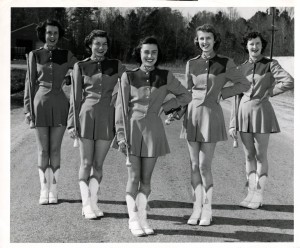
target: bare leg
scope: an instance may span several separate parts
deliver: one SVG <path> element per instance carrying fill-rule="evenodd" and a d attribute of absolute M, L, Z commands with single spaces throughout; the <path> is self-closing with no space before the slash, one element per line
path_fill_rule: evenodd
<path fill-rule="evenodd" d="M 199 159 L 200 147 L 201 143 L 188 141 L 188 147 L 190 156 L 191 164 L 191 184 L 194 190 L 199 184 L 202 185 L 202 179 L 200 174 Z"/>
<path fill-rule="evenodd" d="M 63 137 L 66 127 L 64 126 L 60 127 L 50 127 L 50 164 L 54 169 L 60 166 L 61 154 L 61 146 Z"/>
<path fill-rule="evenodd" d="M 35 130 L 36 139 L 37 143 L 38 153 L 38 167 L 44 170 L 49 166 L 49 139 L 50 141 L 49 132 L 49 127 L 36 127 Z"/>
<path fill-rule="evenodd" d="M 95 142 L 96 141 L 83 138 L 80 138 L 79 142 L 80 144 L 79 149 L 80 147 L 80 153 L 81 161 L 79 172 L 79 180 L 81 180 L 87 182 L 90 175 L 91 169 L 93 164 L 94 154 L 94 150 Z"/>
<path fill-rule="evenodd" d="M 203 182 L 202 193 L 203 191 L 203 205 L 201 215 L 201 219 L 199 225 L 204 226 L 210 225 L 212 218 L 212 200 L 213 182 L 213 178 L 211 169 L 213 156 L 215 150 L 216 144 L 217 143 L 201 143 L 200 151 L 199 155 L 200 167 L 200 172 Z"/>
<path fill-rule="evenodd" d="M 268 174 L 268 166 L 267 151 L 269 142 L 269 138 L 270 134 L 260 134 L 256 133 L 252 135 L 254 135 L 254 139 L 255 143 L 254 143 L 256 151 L 257 169 L 258 176 L 259 175 Z"/>
<path fill-rule="evenodd" d="M 256 152 L 254 144 L 254 138 L 253 133 L 248 133 L 240 132 L 240 135 L 242 142 L 245 155 L 246 167 L 246 173 L 248 176 L 250 172 L 258 170 L 257 169 L 256 156 Z"/>
<path fill-rule="evenodd" d="M 141 167 L 142 159 L 143 158 L 132 155 L 130 155 L 131 167 L 128 167 L 128 179 L 126 188 L 126 192 L 130 194 L 135 198 L 137 192 L 139 187 L 139 185 L 141 178 Z"/>
<path fill-rule="evenodd" d="M 199 155 L 200 167 L 200 172 L 202 179 L 204 188 L 207 190 L 212 184 L 213 186 L 213 178 L 211 168 L 212 161 L 216 145 L 216 143 L 201 143 L 200 151 Z"/>
<path fill-rule="evenodd" d="M 39 204 L 43 205 L 49 203 L 49 186 L 50 181 L 49 174 L 49 143 L 49 128 L 47 127 L 36 127 L 35 130 L 37 144 L 38 150 L 38 165 L 39 171 L 38 169 L 41 188 L 40 193 Z"/>
<path fill-rule="evenodd" d="M 92 208 L 91 201 L 91 196 L 89 186 L 89 182 L 88 182 L 90 175 L 93 162 L 95 141 L 83 138 L 79 138 L 79 143 L 81 162 L 79 172 L 79 183 L 82 201 L 82 215 L 84 215 L 86 219 L 92 219 L 97 218 L 97 216 L 93 210 Z"/>
<path fill-rule="evenodd" d="M 104 161 L 110 147 L 111 141 L 101 140 L 96 140 L 95 142 L 95 146 L 94 159 L 93 168 L 89 182 L 89 187 L 91 195 L 91 205 L 93 210 L 98 217 L 100 217 L 104 216 L 104 214 L 97 205 L 98 199 L 98 194 L 99 186 L 103 176 L 102 170 Z"/>
<path fill-rule="evenodd" d="M 141 169 L 141 179 L 140 184 L 139 191 L 144 192 L 146 195 L 147 196 L 150 194 L 151 190 L 151 179 L 152 175 L 157 159 L 158 158 L 142 158 Z"/>

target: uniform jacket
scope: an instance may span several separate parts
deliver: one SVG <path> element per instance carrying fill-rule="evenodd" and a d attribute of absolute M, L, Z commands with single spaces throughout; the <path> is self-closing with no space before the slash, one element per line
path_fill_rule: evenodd
<path fill-rule="evenodd" d="M 57 48 L 53 50 L 48 50 L 46 44 L 41 49 L 34 50 L 29 53 L 27 73 L 25 82 L 24 101 L 24 113 L 29 113 L 32 105 L 33 107 L 33 101 L 35 93 L 39 89 L 43 90 L 44 95 L 50 92 L 54 93 L 62 91 L 62 84 L 65 77 L 69 69 L 72 69 L 77 59 L 70 51 Z M 29 98 L 31 93 L 31 99 Z"/>
<path fill-rule="evenodd" d="M 241 93 L 245 91 L 249 88 L 249 83 L 246 79 L 241 72 L 241 68 L 236 66 L 231 58 L 216 54 L 214 54 L 209 58 L 205 58 L 200 55 L 195 58 L 188 61 L 186 68 L 186 79 L 188 87 L 193 93 L 193 101 L 195 101 L 200 105 L 205 102 L 216 102 L 219 94 L 221 91 L 222 98 L 225 99 L 234 95 Z M 233 83 L 233 85 L 227 87 L 223 87 L 229 82 Z"/>
<path fill-rule="evenodd" d="M 68 128 L 74 127 L 74 107 L 75 105 L 76 120 L 78 125 L 79 115 L 81 106 L 84 104 L 89 108 L 93 108 L 94 105 L 100 103 L 104 106 L 110 107 L 111 103 L 113 106 L 112 96 L 117 93 L 117 83 L 118 79 L 126 69 L 119 60 L 105 58 L 102 62 L 98 61 L 88 58 L 79 62 L 74 65 L 73 76 L 73 82 L 74 84 L 71 91 L 71 103 L 68 120 Z M 75 97 L 75 101 L 74 103 L 73 97 Z"/>
<path fill-rule="evenodd" d="M 240 101 L 242 97 L 249 101 L 256 99 L 261 99 L 265 94 L 267 90 L 269 94 L 272 97 L 285 92 L 294 88 L 294 80 L 292 76 L 283 69 L 280 65 L 277 60 L 267 58 L 261 55 L 255 62 L 250 59 L 246 61 L 240 66 L 243 73 L 251 84 L 250 89 L 242 94 L 236 97 L 235 102 L 232 107 L 231 119 L 230 124 L 230 128 L 236 128 L 236 115 L 238 111 Z M 268 98 L 264 99 L 268 101 Z"/>
<path fill-rule="evenodd" d="M 126 125 L 128 125 L 128 119 L 142 120 L 146 118 L 150 122 L 157 118 L 151 118 L 152 115 L 158 116 L 161 108 L 166 97 L 169 93 L 173 94 L 177 97 L 171 99 L 172 104 L 171 104 L 174 109 L 187 105 L 191 100 L 191 95 L 183 85 L 176 79 L 172 73 L 167 70 L 164 70 L 156 68 L 152 71 L 148 72 L 143 71 L 140 67 L 137 69 L 132 71 L 128 71 L 123 74 L 121 80 L 121 88 L 123 96 L 124 107 L 125 111 Z M 123 127 L 124 123 L 122 115 L 122 109 L 120 89 L 119 90 L 116 106 L 116 122 L 117 140 L 120 140 L 124 138 L 124 129 Z"/>

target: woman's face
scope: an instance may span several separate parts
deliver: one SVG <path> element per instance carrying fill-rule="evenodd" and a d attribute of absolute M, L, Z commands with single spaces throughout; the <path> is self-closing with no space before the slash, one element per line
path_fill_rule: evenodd
<path fill-rule="evenodd" d="M 156 44 L 143 44 L 141 48 L 141 57 L 142 65 L 149 67 L 150 67 L 154 66 L 157 61 L 158 55 L 158 48 Z"/>
<path fill-rule="evenodd" d="M 47 25 L 46 27 L 45 36 L 45 40 L 47 45 L 50 46 L 55 46 L 57 43 L 59 39 L 59 30 L 57 26 L 55 26 Z"/>
<path fill-rule="evenodd" d="M 95 37 L 93 40 L 91 45 L 90 46 L 91 52 L 92 50 L 92 55 L 98 58 L 103 57 L 104 57 L 107 52 L 108 48 L 108 44 L 107 39 L 106 37 Z"/>
<path fill-rule="evenodd" d="M 202 51 L 206 53 L 209 53 L 213 51 L 213 46 L 214 48 L 215 41 L 213 33 L 209 32 L 197 31 L 197 34 L 199 45 Z"/>
<path fill-rule="evenodd" d="M 249 56 L 252 57 L 257 57 L 261 54 L 262 48 L 262 42 L 260 38 L 261 37 L 256 37 L 256 38 L 248 40 L 247 45 L 247 49 L 249 53 Z"/>

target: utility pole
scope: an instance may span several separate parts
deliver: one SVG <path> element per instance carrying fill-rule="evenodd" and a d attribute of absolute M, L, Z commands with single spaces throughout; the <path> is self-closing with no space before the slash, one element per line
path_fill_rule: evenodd
<path fill-rule="evenodd" d="M 271 44 L 270 55 L 270 59 L 272 59 L 273 55 L 274 38 L 275 32 L 279 29 L 276 29 L 275 24 L 275 17 L 276 7 L 270 7 L 269 10 L 270 15 L 272 15 L 272 20 L 271 29 L 269 31 L 273 32 L 271 34 Z"/>

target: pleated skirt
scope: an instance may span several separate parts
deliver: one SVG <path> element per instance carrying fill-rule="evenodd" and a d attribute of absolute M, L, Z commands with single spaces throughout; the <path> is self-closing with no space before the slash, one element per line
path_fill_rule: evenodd
<path fill-rule="evenodd" d="M 221 107 L 219 103 L 213 102 L 214 103 L 205 102 L 199 106 L 198 101 L 192 101 L 188 106 L 183 122 L 180 138 L 186 139 L 193 142 L 204 142 L 215 143 L 219 141 L 223 141 L 227 140 L 226 128 L 225 126 L 223 112 Z"/>
<path fill-rule="evenodd" d="M 243 97 L 240 102 L 238 114 L 238 131 L 249 133 L 275 133 L 280 132 L 280 128 L 273 108 L 270 102 L 266 99 L 261 102 L 257 99 L 250 100 L 247 98 Z"/>
<path fill-rule="evenodd" d="M 114 121 L 114 107 L 110 105 L 110 101 L 102 101 L 95 103 L 96 102 L 85 101 L 82 105 L 80 110 L 79 117 L 79 122 L 80 126 L 79 129 L 79 133 L 82 138 L 93 140 L 108 140 L 108 141 L 113 139 L 115 134 Z"/>
<path fill-rule="evenodd" d="M 156 114 L 149 114 L 143 118 L 136 118 L 132 116 L 130 118 L 129 138 L 130 150 L 130 154 L 141 157 L 156 157 L 163 156 L 171 152 L 170 151 L 163 124 L 161 118 Z"/>
<path fill-rule="evenodd" d="M 69 107 L 69 102 L 64 92 L 62 91 L 50 91 L 41 87 L 40 87 L 36 93 L 34 99 L 34 103 L 35 125 L 37 127 L 52 127 L 67 126 L 67 122 Z"/>

